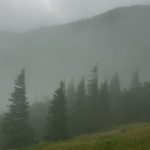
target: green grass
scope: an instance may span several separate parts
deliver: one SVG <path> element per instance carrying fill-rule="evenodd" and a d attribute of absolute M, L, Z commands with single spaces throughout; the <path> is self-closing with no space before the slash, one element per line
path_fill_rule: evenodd
<path fill-rule="evenodd" d="M 19 150 L 150 150 L 150 124 L 132 124 L 130 125 L 124 125 L 126 126 L 117 127 L 107 132 L 99 133 L 90 135 L 86 135 L 70 139 L 71 140 L 57 142 L 55 143 L 41 143 L 37 145 L 31 147 L 18 149 Z"/>

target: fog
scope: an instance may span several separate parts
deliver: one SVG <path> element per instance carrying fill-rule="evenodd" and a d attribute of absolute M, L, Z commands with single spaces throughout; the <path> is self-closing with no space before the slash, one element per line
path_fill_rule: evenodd
<path fill-rule="evenodd" d="M 116 20 L 109 17 L 109 15 L 103 15 L 105 19 L 101 16 L 92 18 L 78 23 L 55 27 L 48 27 L 52 25 L 61 24 L 69 22 L 73 22 L 103 13 L 114 8 L 119 7 L 141 4 L 147 5 L 150 1 L 142 0 L 122 0 L 121 2 L 116 0 L 109 1 L 89 0 L 34 0 L 15 0 L 11 1 L 7 0 L 0 0 L 0 82 L 0 111 L 6 110 L 6 106 L 11 93 L 13 90 L 14 80 L 21 68 L 26 68 L 26 74 L 27 91 L 29 99 L 32 102 L 43 100 L 45 96 L 51 95 L 60 80 L 66 80 L 67 82 L 73 77 L 78 80 L 84 74 L 88 74 L 88 73 L 95 63 L 100 62 L 100 70 L 99 75 L 103 78 L 107 77 L 110 78 L 118 70 L 126 82 L 130 80 L 130 76 L 137 66 L 143 73 L 142 79 L 149 79 L 148 60 L 144 58 L 149 56 L 148 46 L 149 48 L 149 32 L 147 31 L 149 27 L 149 14 L 149 8 L 144 8 L 144 6 L 139 9 L 135 9 L 129 8 L 130 11 L 122 9 L 123 10 L 110 11 L 108 14 L 116 16 Z M 132 40 L 141 45 L 131 44 Z M 15 31 L 16 33 L 3 32 L 5 31 Z M 136 58 L 132 64 L 132 57 Z M 137 18 L 137 20 L 133 20 L 133 16 Z M 133 27 L 138 24 L 137 28 Z M 25 31 L 31 31 L 26 33 Z M 137 14 L 139 13 L 141 17 Z M 145 18 L 145 20 L 140 20 Z"/>
<path fill-rule="evenodd" d="M 117 149 L 128 149 L 148 148 L 149 139 L 150 135 L 144 133 L 150 129 L 146 123 L 150 122 L 150 71 L 149 67 L 150 61 L 150 4 L 149 0 L 79 0 L 0 0 L 0 150 L 17 149 L 30 146 L 30 149 L 85 149 Z M 97 132 L 103 132 L 113 128 L 113 131 L 107 132 L 107 136 Z M 87 135 L 76 139 L 74 136 Z M 92 136 L 94 132 L 97 136 Z M 71 138 L 71 143 L 67 140 Z M 118 128 L 121 125 L 125 126 Z"/>
<path fill-rule="evenodd" d="M 123 1 L 115 0 L 108 1 L 102 0 L 10 0 L 0 0 L 0 30 L 22 31 L 25 31 L 33 29 L 38 28 L 41 26 L 47 26 L 56 24 L 60 24 L 72 21 L 79 19 L 88 17 L 96 15 L 116 7 L 125 6 L 127 6 L 139 4 L 149 4 L 149 0 L 121 0 Z"/>

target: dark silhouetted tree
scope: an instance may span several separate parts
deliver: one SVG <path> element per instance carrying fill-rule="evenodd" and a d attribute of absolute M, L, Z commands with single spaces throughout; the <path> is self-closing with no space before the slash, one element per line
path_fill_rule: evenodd
<path fill-rule="evenodd" d="M 76 100 L 74 104 L 73 111 L 72 115 L 71 116 L 72 126 L 71 127 L 73 131 L 73 134 L 77 134 L 81 133 L 80 134 L 85 132 L 85 119 L 86 115 L 85 108 L 86 92 L 85 87 L 85 81 L 84 77 L 83 77 L 80 82 L 77 88 L 76 95 Z"/>
<path fill-rule="evenodd" d="M 99 115 L 98 117 L 99 110 L 98 106 L 99 102 L 98 89 L 98 69 L 97 64 L 91 71 L 91 73 L 90 73 L 88 82 L 87 87 L 87 103 L 86 105 L 87 117 L 85 118 L 87 127 L 87 132 L 91 132 L 95 130 L 99 120 Z"/>
<path fill-rule="evenodd" d="M 119 122 L 120 114 L 121 97 L 121 90 L 119 77 L 118 73 L 116 73 L 111 80 L 110 84 L 109 95 L 109 102 L 112 120 L 113 125 L 114 124 L 118 122 Z"/>
<path fill-rule="evenodd" d="M 131 90 L 133 87 L 134 89 L 139 87 L 140 86 L 139 75 L 139 69 L 136 69 L 134 73 L 133 74 L 130 85 Z"/>
<path fill-rule="evenodd" d="M 123 97 L 122 106 L 121 106 L 123 114 L 122 113 L 122 118 L 124 118 L 123 123 L 138 122 L 141 120 L 141 111 L 140 113 L 141 105 L 140 107 L 141 103 L 141 91 L 142 85 L 139 80 L 139 73 L 137 68 L 136 71 L 135 71 L 131 80 L 130 86 L 129 89 L 123 91 Z"/>
<path fill-rule="evenodd" d="M 11 98 L 8 100 L 12 103 L 8 106 L 9 108 L 9 112 L 5 115 L 4 120 L 2 127 L 2 131 L 4 136 L 4 147 L 7 148 L 16 148 L 26 146 L 28 146 L 32 144 L 34 140 L 33 131 L 29 123 L 29 111 L 28 113 L 29 106 L 27 100 L 26 94 L 25 77 L 25 70 L 23 69 L 15 81 L 15 84 L 14 91 L 11 95 Z"/>
<path fill-rule="evenodd" d="M 76 93 L 74 84 L 74 80 L 73 77 L 69 83 L 68 87 L 66 91 L 66 95 L 67 103 L 68 113 L 71 114 L 74 106 L 74 104 L 76 100 Z"/>
<path fill-rule="evenodd" d="M 109 97 L 109 89 L 108 84 L 106 79 L 105 82 L 101 84 L 99 97 L 100 97 L 99 113 L 100 118 L 99 121 L 99 125 L 101 128 L 105 128 L 109 125 L 107 124 L 110 123 L 110 112 Z"/>
<path fill-rule="evenodd" d="M 46 139 L 50 141 L 54 141 L 66 139 L 68 135 L 67 130 L 67 118 L 66 101 L 65 90 L 65 86 L 63 82 L 61 82 L 59 87 L 55 92 L 53 96 L 53 98 L 51 102 L 49 110 L 47 119 L 48 119 L 47 125 L 46 128 Z"/>

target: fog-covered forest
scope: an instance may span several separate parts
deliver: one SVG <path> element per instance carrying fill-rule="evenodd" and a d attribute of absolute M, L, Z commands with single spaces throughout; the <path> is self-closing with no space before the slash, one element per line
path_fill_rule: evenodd
<path fill-rule="evenodd" d="M 95 65 L 93 69 L 89 73 L 88 77 L 83 76 L 79 82 L 80 83 L 75 84 L 73 78 L 67 86 L 64 81 L 61 81 L 56 90 L 53 94 L 53 98 L 47 98 L 44 102 L 40 102 L 29 105 L 26 95 L 25 74 L 25 70 L 23 69 L 16 79 L 14 89 L 9 100 L 10 102 L 8 106 L 9 109 L 7 113 L 1 115 L 0 120 L 1 134 L 1 148 L 16 148 L 31 145 L 44 140 L 53 141 L 57 141 L 70 138 L 76 135 L 99 132 L 110 128 L 115 125 L 131 123 L 148 122 L 150 121 L 150 103 L 149 99 L 150 95 L 150 81 L 141 82 L 139 78 L 139 73 L 138 69 L 135 70 L 131 79 L 130 86 L 126 88 L 122 88 L 118 72 L 109 80 L 107 78 L 101 83 L 99 83 L 98 69 L 98 65 Z"/>
<path fill-rule="evenodd" d="M 33 150 L 37 149 L 44 150 L 86 150 L 98 149 L 107 150 L 138 150 L 149 150 L 150 146 L 149 144 L 150 100 L 150 72 L 149 68 L 150 44 L 149 40 L 150 38 L 150 6 L 144 1 L 143 5 L 136 5 L 142 3 L 132 3 L 133 6 L 124 4 L 112 6 L 107 7 L 105 3 L 100 7 L 80 0 L 73 4 L 72 1 L 68 2 L 66 0 L 57 3 L 50 1 L 52 14 L 59 15 L 51 18 L 55 19 L 50 23 L 45 20 L 49 14 L 40 14 L 39 20 L 31 10 L 31 17 L 24 9 L 29 6 L 21 5 L 17 2 L 8 6 L 15 11 L 12 16 L 16 14 L 18 18 L 23 15 L 25 20 L 30 17 L 31 24 L 27 25 L 26 21 L 22 27 L 16 17 L 16 22 L 6 22 L 2 19 L 7 26 L 0 23 L 0 108 L 0 150 L 17 149 L 29 149 Z M 1 13 L 4 11 L 1 5 L 7 5 L 0 1 Z M 22 8 L 24 12 L 19 9 L 23 14 L 17 14 L 18 8 Z M 37 12 L 41 13 L 43 4 L 40 8 L 37 8 Z M 74 5 L 74 10 L 69 8 L 70 5 Z M 78 15 L 75 13 L 77 8 L 79 9 Z M 83 2 L 81 6 L 76 4 Z M 18 30 L 16 24 L 20 25 Z M 100 4 L 95 0 L 95 4 Z M 60 6 L 56 9 L 56 5 Z M 0 19 L 4 17 L 0 15 Z M 106 7 L 103 11 L 104 6 Z"/>
<path fill-rule="evenodd" d="M 133 6 L 129 7 L 117 8 L 91 18 L 79 20 L 68 24 L 49 27 L 42 27 L 36 30 L 24 33 L 0 32 L 0 44 L 2 51 L 0 55 L 0 62 L 1 74 L 0 79 L 1 81 L 0 88 L 2 92 L 1 96 L 1 101 L 0 110 L 4 110 L 5 106 L 8 104 L 7 99 L 8 99 L 13 87 L 13 81 L 21 68 L 25 67 L 27 75 L 26 75 L 28 90 L 28 96 L 32 102 L 41 100 L 45 96 L 49 94 L 49 91 L 55 91 L 59 80 L 66 79 L 67 83 L 73 76 L 75 80 L 79 80 L 81 75 L 87 74 L 94 64 L 98 62 L 100 63 L 100 80 L 104 80 L 106 77 L 111 78 L 116 71 L 118 71 L 123 85 L 128 86 L 131 74 L 135 68 L 139 68 L 142 81 L 150 80 L 149 62 L 150 32 L 149 28 L 150 24 L 150 6 Z"/>

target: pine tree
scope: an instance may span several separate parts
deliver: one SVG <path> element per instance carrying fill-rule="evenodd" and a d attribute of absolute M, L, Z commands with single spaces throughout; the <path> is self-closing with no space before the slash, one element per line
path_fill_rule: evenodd
<path fill-rule="evenodd" d="M 67 119 L 66 114 L 67 116 L 66 106 L 66 102 L 65 89 L 64 84 L 65 83 L 61 82 L 59 88 L 56 90 L 54 95 L 53 96 L 53 101 L 52 99 L 48 114 L 47 120 L 48 122 L 47 121 L 46 139 L 50 141 L 54 141 L 66 139 L 68 135 L 67 130 Z"/>
<path fill-rule="evenodd" d="M 8 100 L 12 103 L 9 106 L 9 111 L 5 116 L 2 129 L 3 133 L 5 137 L 5 141 L 4 146 L 6 148 L 16 148 L 26 146 L 28 146 L 32 144 L 34 140 L 33 131 L 29 123 L 29 115 L 28 108 L 29 110 L 29 105 L 27 101 L 26 93 L 25 78 L 25 70 L 23 69 L 15 81 L 15 83 L 14 92 L 11 94 L 11 98 Z"/>
<path fill-rule="evenodd" d="M 131 108 L 134 113 L 132 113 L 131 118 L 133 120 L 136 122 L 140 121 L 141 119 L 141 114 L 140 112 L 141 106 L 140 102 L 141 103 L 140 93 L 141 85 L 139 77 L 139 71 L 140 70 L 136 69 L 133 75 L 130 85 L 130 92 L 129 97 L 130 95 L 129 99 L 131 102 L 131 104 L 132 108 Z"/>
<path fill-rule="evenodd" d="M 110 112 L 109 97 L 109 92 L 108 94 L 109 89 L 108 84 L 106 79 L 104 83 L 102 83 L 100 90 L 100 109 L 99 107 L 100 111 L 100 115 L 99 113 L 100 117 L 100 127 L 102 128 L 106 128 L 108 125 L 110 117 Z"/>
<path fill-rule="evenodd" d="M 85 101 L 86 97 L 85 84 L 85 80 L 83 76 L 77 88 L 76 96 L 76 100 L 74 104 L 73 111 L 71 118 L 73 119 L 71 119 L 72 121 L 72 126 L 73 134 L 80 134 L 85 132 L 85 119 L 86 115 L 85 112 Z"/>
<path fill-rule="evenodd" d="M 133 75 L 131 81 L 130 86 L 131 90 L 133 88 L 138 88 L 140 84 L 139 77 L 139 69 L 136 69 Z"/>
<path fill-rule="evenodd" d="M 125 121 L 125 123 L 138 122 L 141 120 L 141 111 L 140 113 L 141 107 L 141 84 L 139 80 L 139 72 L 137 68 L 133 75 L 131 81 L 130 86 L 128 90 L 124 91 L 123 98 L 124 99 L 123 102 L 122 107 L 123 117 Z"/>
<path fill-rule="evenodd" d="M 68 108 L 67 111 L 70 119 L 72 112 L 73 114 L 73 109 L 76 99 L 76 92 L 74 84 L 74 80 L 73 77 L 69 83 L 67 90 L 66 91 L 67 108 Z"/>
<path fill-rule="evenodd" d="M 91 102 L 97 101 L 98 95 L 98 69 L 97 65 L 95 66 L 94 67 L 91 71 L 91 75 L 90 73 L 87 87 L 88 96 L 90 100 L 91 97 Z"/>
<path fill-rule="evenodd" d="M 117 123 L 120 117 L 120 113 L 121 97 L 121 90 L 119 77 L 118 73 L 116 73 L 111 80 L 109 94 L 109 100 L 111 112 L 111 115 L 113 123 Z"/>
<path fill-rule="evenodd" d="M 87 102 L 86 106 L 87 116 L 85 119 L 86 120 L 87 132 L 91 132 L 95 131 L 96 128 L 95 128 L 98 124 L 99 118 L 98 113 L 99 115 L 99 104 L 98 87 L 98 71 L 97 64 L 91 71 L 91 75 L 90 73 L 89 78 L 87 86 Z"/>
<path fill-rule="evenodd" d="M 68 85 L 68 87 L 66 91 L 67 108 L 67 116 L 68 120 L 67 118 L 68 130 L 69 134 L 70 134 L 72 135 L 74 131 L 74 126 L 75 126 L 74 122 L 75 120 L 73 116 L 74 114 L 74 108 L 76 101 L 76 92 L 74 84 L 74 79 L 72 78 Z"/>

